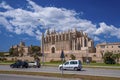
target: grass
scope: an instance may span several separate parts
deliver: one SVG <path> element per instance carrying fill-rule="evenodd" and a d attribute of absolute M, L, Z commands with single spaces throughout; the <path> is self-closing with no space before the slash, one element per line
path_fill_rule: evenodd
<path fill-rule="evenodd" d="M 1 69 L 0 74 L 11 74 L 24 75 L 28 75 L 41 76 L 53 77 L 62 78 L 68 78 L 72 79 L 70 78 L 75 79 L 76 78 L 84 80 L 120 80 L 120 78 L 109 77 L 97 76 L 81 75 L 73 74 L 65 74 L 63 75 L 59 73 L 52 73 L 38 72 L 30 72 L 16 71 L 2 71 Z"/>
<path fill-rule="evenodd" d="M 14 63 L 14 61 L 0 61 L 0 64 L 3 65 L 8 65 Z"/>

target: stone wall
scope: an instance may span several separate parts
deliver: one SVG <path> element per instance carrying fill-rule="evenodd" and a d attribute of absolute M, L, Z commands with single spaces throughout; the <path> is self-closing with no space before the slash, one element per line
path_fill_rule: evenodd
<path fill-rule="evenodd" d="M 6 57 L 7 60 L 10 61 L 22 60 L 23 62 L 25 60 L 30 61 L 34 61 L 34 58 L 29 56 L 25 56 L 23 57 Z"/>

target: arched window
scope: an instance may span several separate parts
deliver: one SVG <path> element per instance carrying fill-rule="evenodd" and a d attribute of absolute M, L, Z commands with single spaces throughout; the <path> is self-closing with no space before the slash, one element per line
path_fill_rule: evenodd
<path fill-rule="evenodd" d="M 55 53 L 55 48 L 53 46 L 51 49 L 52 54 L 53 53 Z"/>

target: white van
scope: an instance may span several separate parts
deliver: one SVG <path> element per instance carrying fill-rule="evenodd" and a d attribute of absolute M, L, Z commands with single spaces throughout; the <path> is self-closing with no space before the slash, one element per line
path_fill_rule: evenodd
<path fill-rule="evenodd" d="M 80 70 L 82 69 L 82 65 L 80 60 L 70 60 L 66 62 L 62 65 L 63 64 L 59 65 L 59 69 L 62 70 L 62 69 L 65 70 L 77 70 L 75 71 Z"/>

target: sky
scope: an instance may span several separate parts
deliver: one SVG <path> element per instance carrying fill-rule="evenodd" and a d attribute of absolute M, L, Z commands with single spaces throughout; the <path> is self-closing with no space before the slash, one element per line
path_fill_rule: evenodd
<path fill-rule="evenodd" d="M 44 32 L 45 33 L 48 28 L 52 31 L 54 28 L 57 32 L 61 32 L 69 30 L 67 29 L 72 29 L 76 28 L 78 31 L 83 30 L 86 34 L 87 32 L 88 36 L 94 40 L 95 44 L 106 42 L 120 42 L 120 0 L 0 0 L 0 52 L 5 51 L 9 51 L 9 48 L 13 45 L 19 44 L 21 40 L 25 42 L 27 46 L 34 45 L 40 46 L 40 41 L 42 32 Z"/>

